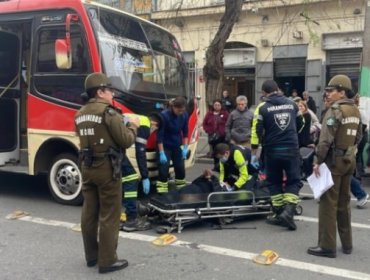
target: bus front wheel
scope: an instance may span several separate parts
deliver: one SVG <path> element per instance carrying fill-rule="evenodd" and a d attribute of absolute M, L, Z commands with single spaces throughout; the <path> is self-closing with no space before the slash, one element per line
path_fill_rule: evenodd
<path fill-rule="evenodd" d="M 64 153 L 55 157 L 52 162 L 48 174 L 48 183 L 51 194 L 56 201 L 62 204 L 71 205 L 79 205 L 82 203 L 83 199 L 81 190 L 82 186 L 82 176 L 77 164 L 77 157 L 73 154 L 68 153 Z"/>

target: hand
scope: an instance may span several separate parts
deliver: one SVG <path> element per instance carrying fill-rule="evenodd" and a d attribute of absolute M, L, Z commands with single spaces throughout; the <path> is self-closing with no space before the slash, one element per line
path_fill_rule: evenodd
<path fill-rule="evenodd" d="M 221 182 L 220 185 L 223 191 L 225 192 L 229 192 L 233 190 L 233 186 L 231 186 L 227 183 L 225 182 Z"/>
<path fill-rule="evenodd" d="M 226 191 L 228 192 L 230 192 L 234 191 L 235 187 L 233 186 L 226 185 Z"/>
<path fill-rule="evenodd" d="M 319 169 L 320 165 L 318 164 L 314 164 L 313 167 L 313 173 L 314 173 L 316 177 L 320 177 L 320 170 Z"/>
<path fill-rule="evenodd" d="M 210 178 L 214 175 L 213 174 L 212 170 L 208 169 L 205 169 L 203 172 L 203 176 L 207 179 L 212 179 Z"/>
<path fill-rule="evenodd" d="M 143 191 L 145 194 L 149 194 L 150 190 L 150 180 L 147 178 L 146 178 L 142 180 L 143 190 Z"/>
<path fill-rule="evenodd" d="M 131 117 L 131 116 L 127 118 L 127 122 L 132 126 L 137 128 L 140 127 L 140 119 L 137 117 Z"/>
<path fill-rule="evenodd" d="M 187 145 L 183 145 L 182 150 L 182 157 L 185 161 L 186 160 L 188 151 L 188 146 Z"/>
<path fill-rule="evenodd" d="M 162 164 L 166 164 L 168 161 L 166 155 L 164 151 L 160 151 L 159 153 L 160 159 L 160 163 Z"/>
<path fill-rule="evenodd" d="M 256 155 L 252 155 L 251 160 L 251 164 L 255 169 L 259 169 L 259 161 Z"/>

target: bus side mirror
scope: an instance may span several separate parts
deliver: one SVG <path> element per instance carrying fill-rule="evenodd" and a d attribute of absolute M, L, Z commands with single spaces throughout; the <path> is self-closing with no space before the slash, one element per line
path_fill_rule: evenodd
<path fill-rule="evenodd" d="M 72 65 L 72 59 L 70 47 L 65 39 L 57 39 L 55 42 L 55 54 L 56 64 L 59 70 L 60 69 L 71 69 Z"/>
<path fill-rule="evenodd" d="M 58 69 L 71 69 L 72 65 L 72 50 L 70 34 L 70 30 L 71 22 L 74 21 L 78 21 L 79 19 L 78 15 L 74 14 L 67 14 L 66 17 L 66 35 L 65 39 L 57 39 L 55 42 L 55 59 Z"/>

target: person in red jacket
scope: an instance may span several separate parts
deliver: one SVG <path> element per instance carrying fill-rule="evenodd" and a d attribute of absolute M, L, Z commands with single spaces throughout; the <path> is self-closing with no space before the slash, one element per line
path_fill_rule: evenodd
<path fill-rule="evenodd" d="M 215 100 L 213 103 L 212 110 L 208 111 L 203 121 L 203 127 L 204 131 L 208 134 L 208 142 L 212 148 L 213 152 L 215 147 L 218 143 L 225 143 L 225 125 L 229 114 L 226 110 L 222 108 L 222 104 L 221 100 Z M 219 159 L 213 154 L 214 164 L 214 170 L 218 172 Z"/>

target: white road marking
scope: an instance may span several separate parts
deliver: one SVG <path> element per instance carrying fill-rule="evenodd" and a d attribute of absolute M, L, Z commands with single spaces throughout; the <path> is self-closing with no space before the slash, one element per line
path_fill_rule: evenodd
<path fill-rule="evenodd" d="M 295 216 L 294 219 L 296 221 L 302 221 L 318 223 L 318 219 L 316 218 L 309 217 L 305 216 Z M 351 223 L 352 227 L 357 228 L 370 229 L 370 225 L 363 224 L 357 223 L 353 223 L 353 222 Z"/>
<path fill-rule="evenodd" d="M 285 267 L 302 270 L 344 278 L 360 280 L 366 280 L 370 279 L 370 274 L 344 269 L 321 265 L 305 262 L 292 260 L 283 258 L 279 258 L 275 264 Z M 173 246 L 182 248 L 202 250 L 202 251 L 214 254 L 249 260 L 252 260 L 256 253 L 247 252 L 220 247 L 202 244 L 198 244 L 180 240 L 178 240 L 169 246 Z M 18 220 L 40 224 L 66 228 L 70 229 L 74 228 L 77 224 L 66 222 L 29 216 L 23 217 Z M 151 242 L 157 238 L 149 235 L 134 233 L 119 232 L 119 236 L 123 238 L 147 242 Z M 306 217 L 300 217 L 302 221 L 317 222 L 317 219 Z M 370 226 L 360 224 L 356 224 L 357 227 L 369 229 Z"/>
<path fill-rule="evenodd" d="M 299 196 L 302 197 L 307 198 L 314 199 L 314 197 L 312 193 L 299 193 Z M 351 201 L 356 201 L 358 200 L 354 197 L 351 197 Z"/>

